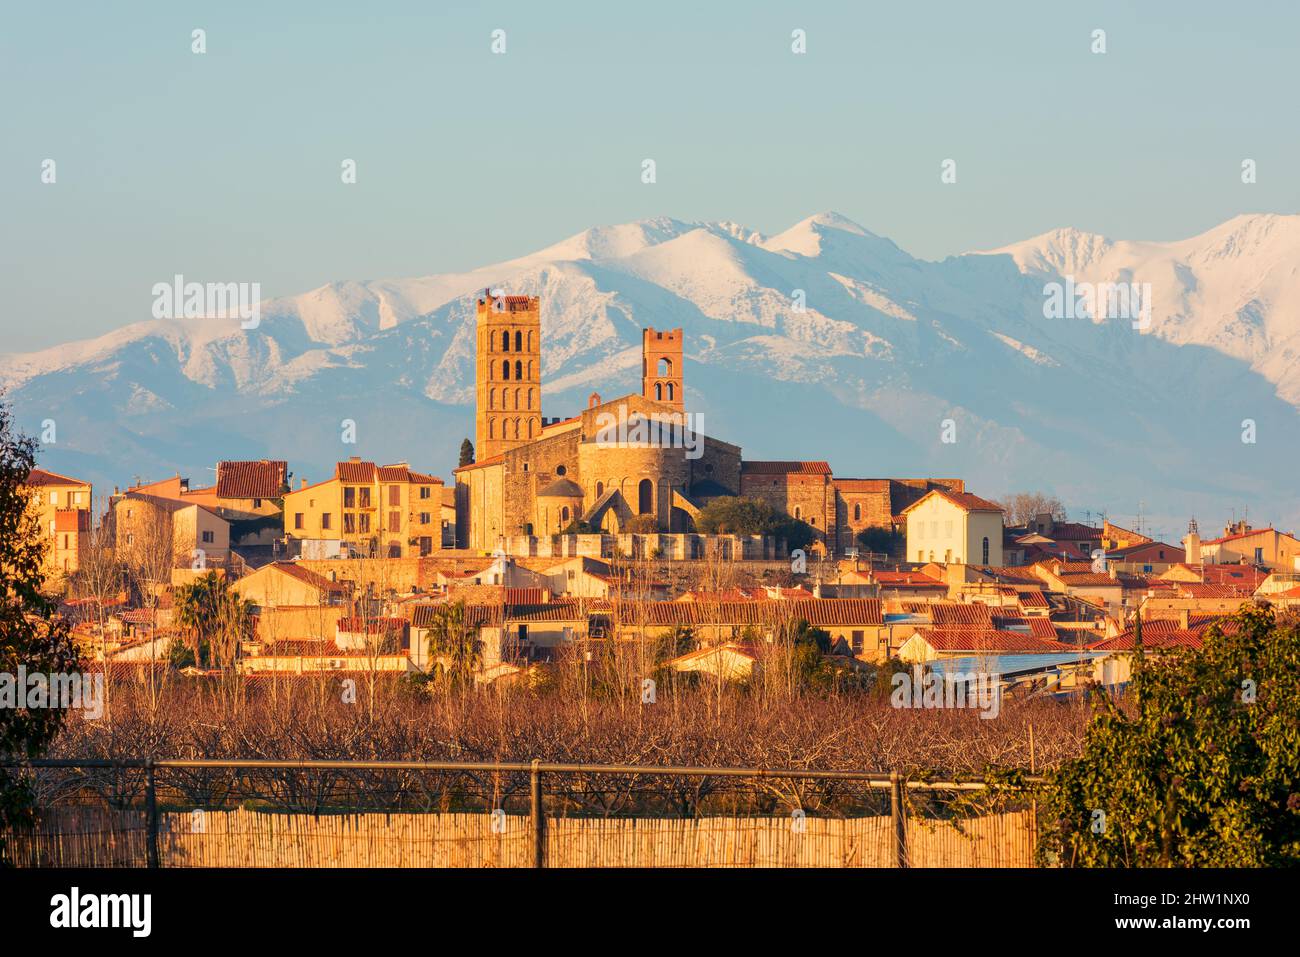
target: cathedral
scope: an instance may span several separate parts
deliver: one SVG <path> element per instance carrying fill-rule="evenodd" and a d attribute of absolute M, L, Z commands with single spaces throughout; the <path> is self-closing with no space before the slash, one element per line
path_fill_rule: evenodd
<path fill-rule="evenodd" d="M 964 492 L 962 479 L 836 478 L 826 461 L 743 461 L 740 447 L 700 434 L 685 404 L 682 330 L 643 329 L 641 392 L 606 401 L 593 392 L 582 412 L 569 418 L 544 418 L 541 409 L 541 331 L 539 298 L 526 296 L 495 296 L 485 289 L 476 301 L 476 390 L 475 445 L 479 461 L 456 470 L 456 546 L 487 553 L 520 536 L 550 536 L 566 531 L 692 533 L 699 510 L 715 497 L 734 495 L 756 498 L 811 526 L 819 547 L 841 552 L 856 545 L 858 534 L 867 528 L 904 529 L 904 510 L 933 489 Z"/>
<path fill-rule="evenodd" d="M 476 463 L 456 469 L 457 540 L 460 547 L 492 552 L 509 536 L 550 536 L 571 529 L 612 532 L 637 531 L 689 532 L 699 509 L 712 497 L 739 494 L 741 477 L 741 448 L 694 432 L 684 406 L 682 330 L 643 329 L 642 391 L 608 401 L 593 393 L 583 411 L 570 418 L 544 418 L 541 413 L 540 362 L 541 335 L 539 298 L 526 296 L 493 296 L 486 289 L 476 301 Z"/>

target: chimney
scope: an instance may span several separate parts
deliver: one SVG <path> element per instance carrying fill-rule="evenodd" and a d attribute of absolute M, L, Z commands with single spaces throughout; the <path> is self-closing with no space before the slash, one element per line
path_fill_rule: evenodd
<path fill-rule="evenodd" d="M 1187 608 L 1182 608 L 1179 612 L 1179 628 L 1185 630 L 1190 628 L 1190 610 Z"/>
<path fill-rule="evenodd" d="M 299 489 L 305 489 L 308 484 L 306 477 L 300 477 L 300 484 Z"/>

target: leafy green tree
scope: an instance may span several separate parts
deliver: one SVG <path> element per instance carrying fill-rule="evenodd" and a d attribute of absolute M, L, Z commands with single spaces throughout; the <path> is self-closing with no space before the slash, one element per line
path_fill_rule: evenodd
<path fill-rule="evenodd" d="M 1133 673 L 1125 700 L 1118 701 L 1103 689 L 1094 692 L 1098 710 L 1087 730 L 1081 757 L 1059 768 L 1050 782 L 1041 858 L 1068 866 L 1131 867 L 1275 866 L 1300 864 L 1300 623 L 1294 616 L 1279 621 L 1269 606 L 1245 605 L 1235 616 L 1208 632 L 1202 649 L 1153 655 L 1143 651 L 1139 631 Z"/>
<path fill-rule="evenodd" d="M 9 406 L 0 400 L 0 674 L 10 676 L 14 701 L 0 706 L 0 757 L 37 757 L 58 733 L 67 714 L 64 707 L 23 707 L 29 687 L 19 687 L 15 679 L 21 665 L 28 675 L 78 672 L 82 666 L 65 620 L 56 615 L 54 600 L 44 591 L 43 567 L 48 543 L 40 527 L 36 502 L 26 482 L 35 463 L 36 443 L 14 428 Z M 0 767 L 0 863 L 5 859 L 4 832 L 9 827 L 31 819 L 32 792 L 12 769 Z"/>
<path fill-rule="evenodd" d="M 735 496 L 724 496 L 711 500 L 700 512 L 695 521 L 698 532 L 709 534 L 769 535 L 784 539 L 790 549 L 804 549 L 816 539 L 816 532 L 811 526 L 780 511 L 761 499 Z"/>
<path fill-rule="evenodd" d="M 462 467 L 475 463 L 475 448 L 467 436 L 462 442 L 460 447 L 458 467 Z"/>
<path fill-rule="evenodd" d="M 177 624 L 183 629 L 184 643 L 196 665 L 210 664 L 223 669 L 232 668 L 238 656 L 240 642 L 253 638 L 252 604 L 237 594 L 224 576 L 210 572 L 189 583 L 178 587 L 175 592 L 175 612 Z M 177 660 L 173 649 L 173 661 Z"/>
<path fill-rule="evenodd" d="M 857 543 L 869 552 L 892 555 L 901 553 L 905 545 L 905 536 L 889 527 L 881 526 L 873 526 L 862 529 L 856 536 Z"/>

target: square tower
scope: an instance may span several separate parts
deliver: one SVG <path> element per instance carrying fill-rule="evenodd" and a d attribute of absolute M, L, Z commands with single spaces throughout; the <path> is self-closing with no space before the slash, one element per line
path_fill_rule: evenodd
<path fill-rule="evenodd" d="M 669 331 L 658 331 L 653 328 L 644 328 L 643 333 L 643 397 L 672 406 L 679 411 L 684 409 L 682 353 L 682 328 Z"/>
<path fill-rule="evenodd" d="M 540 382 L 540 301 L 539 297 L 495 295 L 485 288 L 477 297 L 476 336 L 476 456 L 479 462 L 541 436 Z"/>

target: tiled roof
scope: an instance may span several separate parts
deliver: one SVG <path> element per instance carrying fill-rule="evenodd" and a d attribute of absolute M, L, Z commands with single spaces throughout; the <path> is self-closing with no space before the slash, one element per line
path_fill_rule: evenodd
<path fill-rule="evenodd" d="M 1200 631 L 1177 628 L 1151 631 L 1144 625 L 1142 639 L 1144 649 L 1155 650 L 1174 648 L 1200 649 L 1204 644 Z M 1088 646 L 1089 651 L 1133 651 L 1136 646 L 1134 632 L 1130 630 L 1116 637 L 1100 641 Z"/>
<path fill-rule="evenodd" d="M 1087 572 L 1085 573 L 1064 573 L 1057 576 L 1066 587 L 1096 587 L 1100 586 L 1111 587 L 1120 587 L 1123 583 L 1107 574 Z"/>
<path fill-rule="evenodd" d="M 332 582 L 323 576 L 303 566 L 293 562 L 274 562 L 269 566 L 290 576 L 306 584 L 328 592 L 341 592 L 346 591 L 346 587 L 342 583 Z"/>
<path fill-rule="evenodd" d="M 407 619 L 386 617 L 380 618 L 344 617 L 337 622 L 336 631 L 346 633 L 359 633 L 363 632 L 377 634 L 383 631 L 395 631 L 400 632 L 406 629 L 410 623 Z"/>
<path fill-rule="evenodd" d="M 216 494 L 218 498 L 279 498 L 286 490 L 287 462 L 278 460 L 261 460 L 257 461 L 219 461 L 217 467 Z"/>
<path fill-rule="evenodd" d="M 374 481 L 377 469 L 375 462 L 365 461 L 336 462 L 335 478 L 347 483 L 369 483 Z"/>
<path fill-rule="evenodd" d="M 933 623 L 937 626 L 970 626 L 991 627 L 992 611 L 988 605 L 976 603 L 938 602 L 929 606 L 929 612 Z"/>
<path fill-rule="evenodd" d="M 441 478 L 416 472 L 410 469 L 408 465 L 400 463 L 392 465 L 380 466 L 376 469 L 378 480 L 382 482 L 393 482 L 423 484 L 443 484 Z"/>
<path fill-rule="evenodd" d="M 883 587 L 899 587 L 903 586 L 920 587 L 934 587 L 947 588 L 944 583 L 920 572 L 910 571 L 890 571 L 876 570 L 871 573 L 872 579 Z"/>
<path fill-rule="evenodd" d="M 1027 590 L 1018 594 L 1018 601 L 1022 609 L 1032 608 L 1037 609 L 1042 609 L 1049 608 L 1050 604 L 1045 596 L 1041 591 L 1033 590 Z"/>
<path fill-rule="evenodd" d="M 974 652 L 987 654 L 1038 653 L 1057 653 L 1068 652 L 1072 648 L 1054 640 L 1045 640 L 1030 633 L 990 629 L 934 628 L 920 627 L 916 633 L 937 651 L 950 652 Z"/>
<path fill-rule="evenodd" d="M 967 492 L 955 492 L 940 488 L 931 490 L 902 510 L 902 514 L 906 514 L 933 495 L 939 496 L 965 511 L 980 511 L 1003 512 L 1003 508 L 998 504 Z"/>
<path fill-rule="evenodd" d="M 1290 537 L 1287 533 L 1279 532 L 1270 526 L 1266 528 L 1252 529 L 1246 532 L 1231 534 L 1214 539 L 1206 540 L 1201 542 L 1202 546 L 1219 544 L 1272 533 L 1285 536 Z"/>
<path fill-rule="evenodd" d="M 460 466 L 452 471 L 458 473 L 500 464 L 504 461 L 505 455 L 503 453 L 464 466 Z"/>
<path fill-rule="evenodd" d="M 1180 582 L 1174 586 L 1179 594 L 1187 597 L 1212 599 L 1219 598 L 1249 598 L 1253 593 L 1253 589 L 1233 584 L 1195 583 Z"/>
<path fill-rule="evenodd" d="M 831 468 L 826 461 L 742 461 L 741 468 L 743 474 L 808 474 L 831 475 Z"/>
<path fill-rule="evenodd" d="M 546 598 L 547 590 L 539 587 L 523 588 L 504 588 L 498 585 L 487 585 L 457 584 L 453 581 L 449 583 L 447 601 L 452 602 L 458 601 L 469 604 L 542 604 Z"/>
<path fill-rule="evenodd" d="M 87 485 L 90 483 L 78 479 L 72 478 L 38 468 L 33 468 L 29 473 L 26 483 L 29 487 L 76 485 Z"/>

